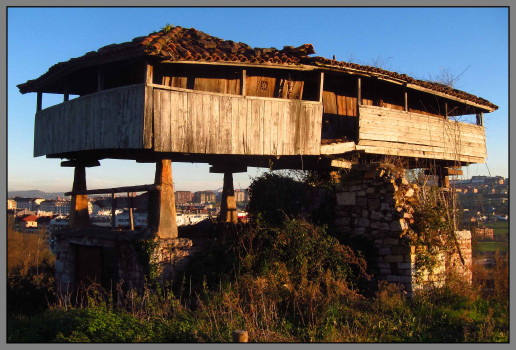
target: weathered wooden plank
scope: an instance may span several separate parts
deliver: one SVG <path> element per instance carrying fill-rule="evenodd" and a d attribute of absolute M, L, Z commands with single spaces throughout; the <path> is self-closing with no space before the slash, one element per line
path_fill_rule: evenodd
<path fill-rule="evenodd" d="M 238 154 L 238 146 L 239 142 L 238 135 L 240 122 L 239 109 L 239 102 L 240 98 L 236 97 L 232 97 L 230 100 L 231 106 L 231 124 L 230 126 L 231 134 L 230 153 L 234 154 Z"/>
<path fill-rule="evenodd" d="M 163 145 L 162 136 L 163 132 L 162 127 L 162 119 L 163 119 L 161 111 L 162 111 L 161 106 L 161 90 L 155 89 L 153 93 L 153 111 L 154 123 L 153 121 L 154 127 L 154 151 L 163 151 L 162 146 Z"/>
<path fill-rule="evenodd" d="M 212 101 L 211 110 L 210 116 L 207 116 L 207 120 L 209 120 L 209 130 L 210 134 L 209 139 L 209 145 L 207 148 L 207 153 L 224 153 L 223 150 L 225 140 L 222 139 L 223 135 L 220 124 L 223 119 L 226 112 L 224 103 L 220 103 L 220 99 L 216 96 L 211 96 Z"/>
<path fill-rule="evenodd" d="M 218 141 L 219 143 L 223 143 L 222 147 L 218 148 L 222 150 L 222 153 L 227 154 L 231 154 L 231 150 L 232 146 L 231 147 L 232 137 L 232 101 L 231 103 L 232 98 L 228 96 L 229 97 L 224 97 L 220 100 L 220 104 L 224 106 L 224 115 L 220 119 L 220 123 L 221 131 L 223 132 L 221 137 Z"/>
<path fill-rule="evenodd" d="M 171 142 L 171 107 L 170 102 L 171 104 L 170 92 L 166 91 L 160 91 L 161 105 L 161 150 L 168 152 L 172 151 Z"/>
<path fill-rule="evenodd" d="M 144 121 L 143 140 L 144 138 L 143 147 L 146 149 L 151 149 L 153 145 L 153 88 L 145 85 L 145 96 L 144 107 L 145 105 L 144 114 Z"/>
<path fill-rule="evenodd" d="M 357 148 L 354 142 L 344 142 L 342 143 L 337 143 L 325 145 L 321 145 L 320 148 L 320 154 L 342 154 L 348 152 L 353 151 Z"/>
<path fill-rule="evenodd" d="M 278 133 L 280 122 L 279 107 L 279 103 L 277 102 L 272 102 L 271 105 L 271 113 L 270 118 L 271 116 L 270 133 L 270 154 L 277 155 L 278 155 Z"/>
<path fill-rule="evenodd" d="M 272 154 L 271 147 L 271 143 L 272 143 L 271 139 L 272 117 L 273 119 L 272 112 L 272 101 L 264 101 L 263 120 L 263 128 L 262 132 L 263 136 L 263 154 Z"/>
<path fill-rule="evenodd" d="M 253 100 L 249 99 L 248 99 L 244 101 L 248 102 L 247 103 L 246 114 L 246 128 L 245 149 L 245 154 L 252 154 L 253 150 Z"/>

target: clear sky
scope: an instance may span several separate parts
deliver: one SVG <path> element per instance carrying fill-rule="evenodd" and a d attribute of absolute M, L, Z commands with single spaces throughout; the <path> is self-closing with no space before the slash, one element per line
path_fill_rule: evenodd
<path fill-rule="evenodd" d="M 33 158 L 34 117 L 36 106 L 36 93 L 21 95 L 15 85 L 37 77 L 46 72 L 53 64 L 79 56 L 109 44 L 124 42 L 160 29 L 167 24 L 192 27 L 223 39 L 244 42 L 253 47 L 275 47 L 279 49 L 286 45 L 297 46 L 306 43 L 313 44 L 317 55 L 363 64 L 380 65 L 386 69 L 424 79 L 437 78 L 443 69 L 455 75 L 462 74 L 454 87 L 487 99 L 500 107 L 497 111 L 485 115 L 488 154 L 487 164 L 467 166 L 465 176 L 494 174 L 508 177 L 508 10 L 504 8 L 8 8 L 8 190 L 38 189 L 46 191 L 67 191 L 72 188 L 73 168 L 61 168 L 59 159 Z M 94 188 L 152 183 L 154 176 L 154 165 L 125 160 L 101 160 L 101 166 L 87 169 L 88 188 Z M 204 164 L 174 163 L 174 182 L 177 190 L 215 189 L 222 186 L 222 174 L 209 174 L 209 166 Z M 251 178 L 259 173 L 260 169 L 250 168 L 248 173 L 235 174 L 235 187 L 247 187 Z M 43 107 L 62 102 L 62 96 L 44 94 Z"/>

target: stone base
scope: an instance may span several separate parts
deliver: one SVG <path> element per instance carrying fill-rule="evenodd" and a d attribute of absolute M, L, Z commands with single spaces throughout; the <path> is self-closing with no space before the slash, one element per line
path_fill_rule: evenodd
<path fill-rule="evenodd" d="M 80 230 L 64 230 L 55 236 L 56 270 L 56 281 L 59 292 L 72 292 L 82 285 L 88 285 L 95 281 L 107 289 L 115 289 L 118 284 L 125 288 L 143 289 L 149 266 L 146 260 L 145 242 L 157 242 L 154 252 L 150 257 L 150 264 L 157 264 L 159 276 L 162 280 L 173 279 L 179 271 L 183 270 L 194 255 L 202 250 L 202 246 L 196 244 L 189 238 L 176 238 L 162 239 L 154 237 L 149 231 L 118 231 L 102 228 L 91 228 Z"/>
<path fill-rule="evenodd" d="M 352 170 L 341 178 L 341 182 L 336 187 L 335 228 L 344 236 L 364 238 L 371 242 L 374 248 L 374 254 L 370 262 L 372 269 L 377 271 L 375 278 L 400 284 L 410 293 L 427 285 L 440 286 L 445 283 L 447 273 L 457 270 L 471 283 L 471 265 L 471 236 L 468 231 L 457 232 L 458 241 L 465 264 L 460 261 L 457 254 L 448 255 L 441 253 L 436 257 L 438 262 L 434 270 L 416 274 L 416 257 L 419 252 L 415 247 L 410 245 L 410 224 L 414 222 L 413 218 L 414 208 L 418 186 L 409 183 L 404 176 L 404 171 L 390 166 L 379 166 L 358 170 Z"/>

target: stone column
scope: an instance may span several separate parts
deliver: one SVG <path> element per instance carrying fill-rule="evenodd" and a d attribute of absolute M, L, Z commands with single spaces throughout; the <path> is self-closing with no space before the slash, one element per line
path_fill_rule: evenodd
<path fill-rule="evenodd" d="M 156 191 L 151 191 L 149 200 L 148 219 L 149 225 L 159 238 L 178 238 L 178 232 L 176 220 L 175 198 L 172 177 L 172 167 L 171 160 L 164 159 L 156 162 L 155 184 L 160 186 L 160 190 Z"/>
<path fill-rule="evenodd" d="M 232 172 L 224 172 L 223 193 L 222 191 L 221 205 L 219 219 L 220 222 L 237 223 L 238 219 L 236 205 L 236 200 L 234 190 Z"/>
<path fill-rule="evenodd" d="M 76 165 L 74 171 L 74 179 L 72 191 L 73 192 L 72 197 L 71 203 L 70 226 L 73 228 L 83 228 L 89 226 L 88 200 L 88 196 L 85 194 L 76 194 L 74 193 L 78 191 L 86 191 L 86 182 L 85 167 L 82 165 Z"/>

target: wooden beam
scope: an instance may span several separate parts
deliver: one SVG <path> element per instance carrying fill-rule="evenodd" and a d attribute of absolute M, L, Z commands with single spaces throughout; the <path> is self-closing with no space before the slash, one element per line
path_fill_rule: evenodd
<path fill-rule="evenodd" d="M 246 87 L 247 89 L 246 80 L 246 71 L 244 68 L 242 71 L 241 92 L 242 96 L 246 96 Z"/>
<path fill-rule="evenodd" d="M 245 165 L 241 165 L 233 164 L 229 165 L 223 164 L 213 164 L 215 165 L 211 165 L 209 172 L 212 173 L 224 173 L 229 172 L 234 173 L 247 172 L 247 166 Z"/>
<path fill-rule="evenodd" d="M 63 96 L 63 101 L 65 102 L 69 101 L 69 93 L 64 93 Z"/>
<path fill-rule="evenodd" d="M 448 118 L 448 103 L 446 102 L 444 102 L 444 115 L 447 120 Z"/>
<path fill-rule="evenodd" d="M 37 92 L 37 111 L 41 111 L 42 109 L 42 92 Z"/>
<path fill-rule="evenodd" d="M 332 159 L 330 165 L 331 167 L 338 168 L 351 169 L 353 162 L 343 159 Z"/>
<path fill-rule="evenodd" d="M 100 162 L 97 160 L 68 160 L 66 161 L 62 161 L 61 163 L 61 167 L 73 167 L 80 166 L 89 167 L 93 167 L 100 166 Z"/>
<path fill-rule="evenodd" d="M 132 192 L 142 192 L 159 190 L 161 186 L 154 184 L 150 184 L 148 185 L 126 186 L 123 187 L 107 188 L 102 189 L 82 190 L 67 192 L 63 195 L 67 196 L 75 194 L 105 194 L 109 193 L 113 194 L 115 193 Z"/>
<path fill-rule="evenodd" d="M 148 225 L 157 236 L 162 239 L 174 239 L 178 237 L 178 232 L 176 218 L 175 197 L 172 176 L 172 165 L 170 160 L 164 159 L 156 162 L 155 185 L 160 186 L 160 190 L 150 192 L 148 204 Z"/>
<path fill-rule="evenodd" d="M 362 105 L 362 96 L 361 77 L 358 77 L 357 80 L 357 102 L 358 106 Z"/>
<path fill-rule="evenodd" d="M 236 206 L 236 201 L 233 184 L 233 177 L 231 172 L 225 172 L 224 175 L 222 196 L 221 201 L 221 205 L 219 217 L 220 222 L 237 224 L 238 218 Z"/>
<path fill-rule="evenodd" d="M 144 80 L 146 84 L 152 84 L 154 83 L 153 78 L 153 65 L 149 63 L 147 63 L 145 67 L 145 75 Z"/>
<path fill-rule="evenodd" d="M 477 112 L 476 115 L 476 124 L 480 126 L 483 126 L 484 122 L 483 121 L 483 112 Z"/>
<path fill-rule="evenodd" d="M 408 93 L 406 85 L 405 84 L 403 89 L 404 93 L 404 109 L 407 113 L 409 111 L 408 106 Z"/>
<path fill-rule="evenodd" d="M 100 66 L 97 70 L 97 91 L 100 91 L 104 89 L 104 75 L 101 67 Z"/>
<path fill-rule="evenodd" d="M 115 227 L 116 209 L 117 205 L 116 201 L 115 192 L 111 192 L 111 227 Z"/>
<path fill-rule="evenodd" d="M 459 175 L 463 175 L 463 171 L 461 169 L 446 167 L 442 167 L 444 168 L 428 169 L 424 171 L 425 175 L 433 175 L 437 176 L 444 175 L 442 176 Z"/>
<path fill-rule="evenodd" d="M 133 197 L 131 192 L 129 192 L 128 191 L 127 196 L 129 199 L 129 216 L 130 230 L 133 231 L 134 231 L 134 216 L 133 212 L 134 202 Z"/>
<path fill-rule="evenodd" d="M 320 73 L 319 90 L 319 102 L 322 102 L 323 97 L 324 79 L 324 72 L 322 72 Z"/>
<path fill-rule="evenodd" d="M 71 228 L 83 228 L 89 226 L 88 197 L 84 194 L 77 194 L 82 191 L 86 191 L 86 180 L 85 167 L 81 166 L 76 166 L 74 172 L 74 178 L 72 191 L 73 193 L 71 201 L 70 216 L 70 224 Z"/>
<path fill-rule="evenodd" d="M 348 152 L 354 151 L 356 149 L 356 145 L 355 142 L 342 142 L 340 143 L 336 143 L 324 145 L 321 145 L 320 149 L 320 153 L 323 154 L 342 154 Z"/>

